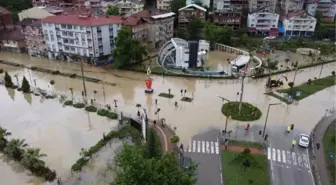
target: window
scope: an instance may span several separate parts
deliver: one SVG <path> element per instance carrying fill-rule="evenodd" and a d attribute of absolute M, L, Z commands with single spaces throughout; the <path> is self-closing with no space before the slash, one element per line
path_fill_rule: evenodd
<path fill-rule="evenodd" d="M 69 47 L 67 46 L 63 47 L 66 49 L 64 50 L 69 50 Z"/>
<path fill-rule="evenodd" d="M 273 20 L 273 22 L 276 22 L 276 20 Z"/>
<path fill-rule="evenodd" d="M 64 29 L 66 29 L 66 25 L 65 24 L 61 24 L 61 28 Z"/>
<path fill-rule="evenodd" d="M 275 26 L 276 25 L 272 25 L 273 29 Z"/>
<path fill-rule="evenodd" d="M 71 51 L 75 51 L 75 47 L 71 47 Z"/>
<path fill-rule="evenodd" d="M 80 26 L 80 30 L 83 31 L 84 31 L 84 27 L 82 26 Z"/>
<path fill-rule="evenodd" d="M 56 51 L 56 47 L 53 43 L 52 47 L 53 51 Z"/>
<path fill-rule="evenodd" d="M 72 25 L 67 25 L 67 29 L 72 29 Z"/>
<path fill-rule="evenodd" d="M 255 24 L 251 24 L 252 28 L 254 25 Z"/>
<path fill-rule="evenodd" d="M 256 21 L 254 20 L 256 19 L 252 19 L 252 22 Z"/>
<path fill-rule="evenodd" d="M 309 28 L 313 28 L 313 26 L 309 26 Z"/>

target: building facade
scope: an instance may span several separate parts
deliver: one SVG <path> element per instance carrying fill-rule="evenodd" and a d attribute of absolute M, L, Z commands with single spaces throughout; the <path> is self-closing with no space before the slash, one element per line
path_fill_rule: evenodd
<path fill-rule="evenodd" d="M 160 10 L 164 10 L 167 11 L 171 9 L 170 4 L 171 6 L 171 1 L 173 0 L 156 0 L 156 8 Z"/>
<path fill-rule="evenodd" d="M 60 0 L 32 0 L 33 7 L 34 6 L 57 6 L 57 8 L 60 4 L 59 5 Z"/>
<path fill-rule="evenodd" d="M 330 22 L 334 22 L 336 13 L 336 1 L 332 0 L 308 0 L 306 3 L 306 10 L 310 15 L 315 16 L 317 11 L 318 12 L 321 13 L 322 17 L 321 18 L 325 21 Z"/>
<path fill-rule="evenodd" d="M 210 5 L 211 1 L 209 0 L 186 0 L 186 5 L 194 4 L 198 4 L 204 7 L 210 7 Z"/>
<path fill-rule="evenodd" d="M 297 37 L 309 37 L 313 36 L 317 21 L 314 17 L 308 14 L 303 10 L 299 11 L 301 12 L 297 12 L 290 14 L 289 14 L 285 17 L 284 17 L 282 21 L 284 30 L 284 36 Z"/>
<path fill-rule="evenodd" d="M 0 50 L 3 51 L 11 52 L 16 53 L 21 53 L 26 51 L 24 39 L 24 37 L 22 33 L 21 28 L 20 26 L 15 26 L 11 29 L 4 30 L 0 32 Z"/>
<path fill-rule="evenodd" d="M 268 7 L 269 11 L 271 12 L 275 12 L 276 7 L 277 3 L 277 0 L 249 0 L 249 12 L 252 12 L 258 10 L 262 8 Z"/>
<path fill-rule="evenodd" d="M 305 0 L 281 0 L 280 3 L 281 11 L 283 14 L 287 14 L 289 13 L 298 11 L 302 10 L 304 6 Z"/>
<path fill-rule="evenodd" d="M 148 32 L 149 36 L 148 35 L 149 43 L 150 47 L 154 49 L 159 48 L 166 42 L 170 39 L 173 38 L 174 30 L 174 25 L 175 13 L 171 12 L 167 13 L 165 13 L 156 15 L 152 15 L 149 20 L 150 23 L 148 28 L 149 28 Z"/>
<path fill-rule="evenodd" d="M 44 9 L 46 8 L 43 7 L 32 7 L 32 8 L 25 10 L 24 10 L 19 13 L 18 14 L 19 20 L 21 21 L 25 19 L 31 18 L 32 19 L 41 19 L 49 16 L 53 16 L 54 14 L 51 13 Z"/>
<path fill-rule="evenodd" d="M 115 47 L 115 39 L 121 27 L 122 19 L 120 16 L 94 16 L 89 13 L 84 13 L 77 15 L 67 15 L 53 16 L 42 19 L 42 26 L 44 38 L 46 42 L 49 58 L 54 58 L 66 55 L 75 55 L 84 56 L 92 58 L 100 58 L 109 55 Z"/>
<path fill-rule="evenodd" d="M 129 16 L 136 13 L 140 12 L 144 10 L 144 3 L 140 0 L 117 0 L 119 1 L 109 2 L 108 1 L 108 5 L 110 5 L 118 8 L 120 14 L 125 16 Z"/>
<path fill-rule="evenodd" d="M 28 18 L 20 22 L 20 24 L 22 28 L 22 32 L 24 36 L 25 40 L 25 44 L 27 48 L 27 51 L 29 55 L 45 57 L 47 56 L 46 46 L 43 35 L 41 21 L 38 19 L 34 19 Z"/>
<path fill-rule="evenodd" d="M 224 25 L 234 28 L 232 29 L 237 29 L 241 27 L 242 13 L 242 8 L 240 7 L 236 8 L 227 10 L 220 10 L 222 11 L 216 10 L 218 11 L 213 12 L 213 20 L 216 25 L 224 26 Z"/>
<path fill-rule="evenodd" d="M 248 14 L 248 21 L 247 26 L 248 24 L 248 30 L 251 32 L 257 32 L 262 34 L 263 35 L 277 36 L 278 32 L 277 27 L 278 29 L 279 14 L 274 13 L 269 10 L 268 8 L 265 8 L 258 11 L 251 13 Z"/>
<path fill-rule="evenodd" d="M 190 19 L 190 18 L 195 17 L 201 20 L 205 21 L 206 11 L 206 9 L 198 5 L 195 4 L 191 4 L 179 9 L 178 12 L 178 26 L 181 27 L 185 27 L 187 26 Z"/>
<path fill-rule="evenodd" d="M 12 13 L 6 9 L 0 6 L 0 30 L 7 29 L 12 29 L 14 27 L 13 24 L 12 17 Z"/>

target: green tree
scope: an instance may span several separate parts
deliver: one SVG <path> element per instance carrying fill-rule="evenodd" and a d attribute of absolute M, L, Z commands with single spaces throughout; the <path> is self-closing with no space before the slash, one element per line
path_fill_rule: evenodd
<path fill-rule="evenodd" d="M 25 140 L 15 139 L 11 139 L 7 144 L 4 150 L 4 153 L 8 155 L 15 160 L 20 161 L 24 152 L 24 147 L 28 146 L 25 142 Z"/>
<path fill-rule="evenodd" d="M 221 38 L 221 36 L 222 38 L 224 33 L 225 35 L 225 31 L 223 27 L 216 26 L 216 25 L 208 21 L 207 21 L 204 26 L 204 38 L 210 42 L 211 49 L 213 50 L 214 48 L 216 43 L 220 42 Z"/>
<path fill-rule="evenodd" d="M 35 171 L 45 166 L 45 162 L 39 158 L 47 156 L 45 155 L 47 154 L 42 154 L 40 153 L 40 149 L 36 148 L 28 148 L 24 153 L 22 158 L 21 163 L 28 168 L 33 171 Z"/>
<path fill-rule="evenodd" d="M 108 5 L 107 10 L 105 14 L 108 15 L 119 15 L 120 13 L 119 14 L 119 9 L 118 8 L 114 6 Z"/>
<path fill-rule="evenodd" d="M 171 137 L 170 140 L 172 144 L 177 144 L 180 140 L 180 138 L 176 135 L 175 135 Z"/>
<path fill-rule="evenodd" d="M 189 36 L 190 38 L 188 30 L 185 28 L 177 28 L 176 33 L 176 37 L 186 40 L 188 40 Z"/>
<path fill-rule="evenodd" d="M 239 43 L 242 45 L 246 45 L 248 41 L 248 36 L 245 32 L 243 35 L 242 33 L 239 37 Z"/>
<path fill-rule="evenodd" d="M 12 14 L 14 21 L 19 21 L 17 13 L 21 12 L 21 11 L 32 7 L 32 1 L 28 0 L 0 0 L 0 6 L 1 6 L 7 9 L 12 12 Z"/>
<path fill-rule="evenodd" d="M 179 162 L 179 161 L 174 153 L 167 153 L 157 158 L 148 158 L 144 155 L 143 148 L 138 146 L 132 146 L 124 145 L 123 150 L 119 153 L 117 155 L 115 159 L 117 168 L 115 181 L 110 184 L 115 185 L 132 185 L 140 183 L 150 185 L 162 184 L 167 185 L 194 185 L 196 181 L 195 175 L 196 165 L 193 165 L 188 174 L 184 172 L 184 171 Z"/>
<path fill-rule="evenodd" d="M 202 20 L 198 19 L 200 18 L 195 17 L 191 17 L 188 24 L 187 29 L 189 33 L 189 40 L 200 40 L 202 38 L 203 34 L 203 32 L 202 34 L 204 24 L 203 24 Z"/>
<path fill-rule="evenodd" d="M 23 92 L 26 93 L 30 93 L 30 87 L 29 83 L 25 77 L 23 77 L 22 84 L 22 86 L 21 87 Z"/>
<path fill-rule="evenodd" d="M 115 43 L 116 48 L 113 50 L 111 55 L 113 56 L 115 60 L 114 64 L 116 68 L 120 68 L 125 67 L 129 64 L 134 61 L 140 61 L 144 58 L 143 57 L 148 55 L 146 47 L 141 44 L 140 41 L 133 39 L 133 35 L 131 29 L 130 29 L 126 27 L 122 27 L 119 31 L 117 36 L 115 40 L 116 40 L 116 45 Z"/>
<path fill-rule="evenodd" d="M 6 137 L 11 135 L 11 133 L 9 132 L 7 132 L 7 130 L 1 127 L 0 128 L 0 151 L 4 151 L 2 150 L 6 147 L 7 141 Z"/>
<path fill-rule="evenodd" d="M 172 0 L 170 5 L 171 9 L 171 11 L 177 14 L 178 14 L 178 10 L 183 7 L 186 6 L 186 1 L 184 0 Z"/>
<path fill-rule="evenodd" d="M 11 87 L 15 84 L 13 84 L 11 76 L 9 75 L 7 71 L 6 70 L 4 79 L 5 81 L 5 86 L 7 87 Z"/>
<path fill-rule="evenodd" d="M 160 140 L 158 140 L 156 135 L 153 129 L 151 128 L 150 127 L 148 134 L 147 141 L 146 145 L 147 151 L 146 150 L 147 157 L 151 158 L 156 157 L 160 157 L 162 154 L 162 150 Z"/>
<path fill-rule="evenodd" d="M 230 45 L 232 41 L 232 37 L 233 33 L 232 29 L 226 25 L 225 26 L 221 28 L 219 35 L 220 35 L 219 43 L 226 44 L 226 45 Z"/>

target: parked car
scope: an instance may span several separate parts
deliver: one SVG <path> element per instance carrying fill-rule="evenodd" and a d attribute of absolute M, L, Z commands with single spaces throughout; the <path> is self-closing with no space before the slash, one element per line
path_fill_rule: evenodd
<path fill-rule="evenodd" d="M 305 134 L 300 134 L 299 142 L 299 146 L 306 147 L 308 147 L 310 142 L 309 135 Z"/>

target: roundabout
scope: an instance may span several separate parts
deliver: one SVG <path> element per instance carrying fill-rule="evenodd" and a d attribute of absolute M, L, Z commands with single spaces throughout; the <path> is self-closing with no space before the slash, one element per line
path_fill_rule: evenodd
<path fill-rule="evenodd" d="M 259 109 L 251 104 L 244 102 L 242 102 L 242 104 L 240 114 L 239 113 L 239 102 L 230 102 L 223 104 L 221 111 L 227 117 L 231 116 L 230 117 L 234 120 L 243 121 L 254 121 L 260 119 L 260 118 L 262 114 L 260 110 L 261 109 Z"/>

